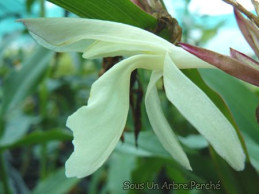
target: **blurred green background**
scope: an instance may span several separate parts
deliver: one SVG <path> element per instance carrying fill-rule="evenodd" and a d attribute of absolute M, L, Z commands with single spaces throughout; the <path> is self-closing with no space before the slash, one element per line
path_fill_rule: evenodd
<path fill-rule="evenodd" d="M 36 44 L 22 25 L 15 22 L 18 18 L 33 17 L 84 17 L 119 21 L 144 28 L 152 28 L 156 25 L 156 21 L 137 11 L 123 0 L 117 1 L 111 0 L 111 8 L 103 7 L 102 0 L 94 2 L 108 13 L 104 16 L 93 7 L 80 5 L 82 10 L 87 12 L 72 12 L 77 9 L 82 1 L 76 1 L 68 0 L 67 11 L 60 7 L 44 0 L 9 0 L 0 2 L 0 173 L 0 193 L 258 193 L 259 133 L 255 113 L 258 103 L 258 88 L 254 87 L 217 70 L 190 70 L 182 71 L 198 85 L 205 85 L 204 89 L 224 100 L 230 110 L 235 121 L 244 138 L 250 161 L 247 161 L 245 170 L 237 173 L 223 160 L 219 157 L 206 141 L 180 114 L 167 100 L 163 88 L 159 86 L 161 99 L 164 112 L 171 126 L 178 135 L 193 168 L 192 172 L 186 170 L 176 163 L 163 148 L 152 131 L 142 101 L 141 112 L 142 130 L 138 138 L 138 148 L 136 148 L 134 138 L 134 121 L 130 110 L 124 136 L 124 143 L 120 142 L 106 163 L 96 172 L 90 176 L 82 179 L 66 178 L 64 174 L 64 164 L 73 150 L 71 132 L 65 126 L 67 117 L 87 102 L 91 85 L 98 77 L 103 59 L 91 60 L 83 59 L 79 53 L 56 53 L 45 49 Z M 195 2 L 187 0 L 171 1 L 166 0 L 165 4 L 169 12 L 175 16 L 183 29 L 182 41 L 212 49 L 213 45 L 218 52 L 226 53 L 229 45 L 246 52 L 249 56 L 253 54 L 241 36 L 232 13 L 228 13 L 216 15 L 208 15 L 202 12 L 193 12 L 191 6 Z M 153 182 L 161 186 L 165 183 L 188 184 L 192 182 L 221 184 L 220 190 L 208 189 L 155 189 L 142 188 L 139 184 L 147 184 L 151 186 Z M 109 10 L 116 8 L 126 10 L 127 14 L 145 18 L 150 23 L 143 23 L 137 20 L 126 20 L 119 14 L 113 18 Z M 150 75 L 150 71 L 137 70 L 145 91 Z M 232 31 L 234 41 L 227 43 L 225 33 Z M 58 1 L 52 0 L 56 5 Z"/>

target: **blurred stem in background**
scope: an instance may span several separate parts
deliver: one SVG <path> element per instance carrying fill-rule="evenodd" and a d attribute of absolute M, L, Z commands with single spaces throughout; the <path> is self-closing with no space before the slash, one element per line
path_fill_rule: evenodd
<path fill-rule="evenodd" d="M 45 78 L 41 84 L 40 83 L 39 90 L 39 111 L 41 116 L 45 118 L 46 116 L 48 96 L 47 98 L 47 91 L 46 80 Z M 47 174 L 47 145 L 48 144 L 44 143 L 42 145 L 41 143 L 40 153 L 41 157 L 40 155 L 40 180 L 44 180 L 46 178 Z M 45 0 L 40 0 L 40 17 L 45 17 Z"/>
<path fill-rule="evenodd" d="M 259 25 L 259 20 L 257 16 L 256 16 L 246 9 L 239 3 L 235 0 L 222 0 L 229 4 L 235 7 L 240 11 L 245 14 L 249 19 L 250 17 L 250 20 L 254 21 L 256 25 Z"/>
<path fill-rule="evenodd" d="M 4 152 L 2 151 L 0 151 L 0 174 L 3 185 L 4 191 L 4 193 L 8 194 L 12 193 L 11 188 L 9 182 L 9 180 L 7 174 L 7 168 L 4 156 Z"/>
<path fill-rule="evenodd" d="M 40 17 L 45 17 L 45 0 L 40 0 Z"/>

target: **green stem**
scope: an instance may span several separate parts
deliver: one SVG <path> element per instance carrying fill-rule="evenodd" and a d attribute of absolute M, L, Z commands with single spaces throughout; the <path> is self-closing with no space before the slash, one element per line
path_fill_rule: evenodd
<path fill-rule="evenodd" d="M 45 0 L 40 0 L 40 17 L 45 17 Z"/>
<path fill-rule="evenodd" d="M 0 114 L 0 138 L 3 136 L 5 128 L 5 124 L 4 115 L 1 111 L 2 111 L 1 109 Z"/>
<path fill-rule="evenodd" d="M 47 159 L 46 157 L 47 153 L 46 155 L 47 151 L 47 147 L 46 143 L 43 143 L 41 146 L 41 151 L 40 166 L 40 179 L 42 180 L 46 178 L 47 174 Z"/>
<path fill-rule="evenodd" d="M 4 193 L 8 194 L 12 193 L 10 185 L 8 181 L 8 179 L 5 161 L 3 155 L 2 151 L 1 153 L 0 151 L 0 176 L 3 184 L 4 192 Z"/>

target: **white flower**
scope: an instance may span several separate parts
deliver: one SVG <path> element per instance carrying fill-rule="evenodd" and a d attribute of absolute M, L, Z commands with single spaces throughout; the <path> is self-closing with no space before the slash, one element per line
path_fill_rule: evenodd
<path fill-rule="evenodd" d="M 162 112 L 156 86 L 156 82 L 163 76 L 166 94 L 169 100 L 179 111 L 209 142 L 220 156 L 224 158 L 235 170 L 242 170 L 244 166 L 245 156 L 234 128 L 203 91 L 187 78 L 179 69 L 192 68 L 212 68 L 209 64 L 203 61 L 157 36 L 144 30 L 128 25 L 112 22 L 89 19 L 67 18 L 54 18 L 46 19 L 25 19 L 21 20 L 27 27 L 34 38 L 42 45 L 53 50 L 63 52 L 82 52 L 84 58 L 92 58 L 112 56 L 129 56 L 115 65 L 95 82 L 92 86 L 87 106 L 83 106 L 68 118 L 67 125 L 73 132 L 74 138 L 74 151 L 66 163 L 66 176 L 71 177 L 84 177 L 93 173 L 106 161 L 118 142 L 125 126 L 129 107 L 129 89 L 131 72 L 138 68 L 153 70 L 146 94 L 145 100 L 146 110 L 153 129 L 159 140 L 172 157 L 184 167 L 191 170 L 188 159 Z"/>

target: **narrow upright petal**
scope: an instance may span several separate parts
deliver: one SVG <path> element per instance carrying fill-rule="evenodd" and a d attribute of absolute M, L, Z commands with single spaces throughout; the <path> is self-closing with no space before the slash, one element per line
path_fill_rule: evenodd
<path fill-rule="evenodd" d="M 162 77 L 162 71 L 153 71 L 147 90 L 146 95 L 145 102 L 147 114 L 152 127 L 159 140 L 165 149 L 170 153 L 172 157 L 184 167 L 189 170 L 192 170 L 188 159 L 186 155 L 178 141 L 173 131 L 165 118 L 162 110 L 160 104 L 160 102 L 156 86 L 156 82 Z"/>
<path fill-rule="evenodd" d="M 148 55 L 138 55 L 119 62 L 97 80 L 92 86 L 88 103 L 88 105 L 80 108 L 72 115 L 68 118 L 67 125 L 73 132 L 74 138 L 73 142 L 74 146 L 74 151 L 66 163 L 66 174 L 69 178 L 75 176 L 80 178 L 91 174 L 101 166 L 109 156 L 119 140 L 125 125 L 129 107 L 129 89 L 130 75 L 133 70 L 137 68 L 147 68 L 152 67 L 155 69 L 161 68 L 163 61 L 161 56 Z"/>
<path fill-rule="evenodd" d="M 184 75 L 176 66 L 167 54 L 165 58 L 164 70 L 163 75 L 166 93 L 168 98 L 176 107 L 185 118 L 203 135 L 214 148 L 218 154 L 222 157 L 236 170 L 243 170 L 244 168 L 245 156 L 240 143 L 237 135 L 233 127 L 229 122 L 209 98 L 205 95 L 203 91 L 199 88 Z"/>

